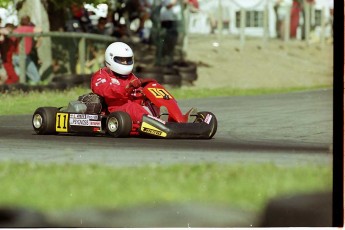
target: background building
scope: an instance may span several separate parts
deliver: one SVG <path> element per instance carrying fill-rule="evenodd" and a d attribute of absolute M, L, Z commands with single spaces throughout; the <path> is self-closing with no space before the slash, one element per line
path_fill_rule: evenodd
<path fill-rule="evenodd" d="M 225 34 L 237 35 L 240 33 L 241 9 L 245 10 L 245 35 L 252 36 L 263 36 L 264 32 L 264 24 L 265 12 L 267 12 L 267 31 L 269 37 L 277 37 L 276 25 L 277 19 L 274 7 L 277 0 L 248 0 L 244 1 L 236 0 L 199 0 L 200 11 L 189 15 L 189 23 L 188 25 L 189 33 L 194 34 L 207 34 L 212 32 L 212 22 L 222 21 L 222 33 Z M 331 4 L 330 0 L 315 0 L 315 3 L 311 5 L 310 12 L 310 22 L 311 28 L 316 34 L 325 33 L 326 37 L 331 34 L 330 11 Z M 304 21 L 303 14 L 303 6 L 299 14 L 297 32 L 296 38 L 301 40 Z M 286 11 L 291 10 L 293 0 L 287 1 L 285 0 Z M 323 31 L 322 26 L 323 19 L 326 24 Z"/>

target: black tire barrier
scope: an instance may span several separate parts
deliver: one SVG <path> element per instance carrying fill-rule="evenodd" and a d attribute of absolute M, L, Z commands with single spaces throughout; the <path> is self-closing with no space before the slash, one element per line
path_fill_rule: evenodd
<path fill-rule="evenodd" d="M 68 87 L 71 87 L 83 84 L 84 82 L 83 75 L 71 74 L 67 74 L 69 75 L 56 75 L 52 80 L 52 82 L 62 82 L 66 83 Z"/>
<path fill-rule="evenodd" d="M 179 76 L 180 75 L 182 80 L 185 81 L 193 82 L 193 81 L 197 80 L 197 74 L 195 73 L 191 73 L 185 72 L 187 73 L 183 72 L 179 72 Z"/>
<path fill-rule="evenodd" d="M 138 78 L 147 79 L 153 79 L 157 81 L 159 83 L 164 83 L 164 79 L 162 73 L 148 72 L 144 72 L 135 74 Z"/>
<path fill-rule="evenodd" d="M 173 87 L 181 87 L 182 83 L 181 76 L 177 74 L 164 74 L 163 77 L 163 83 L 164 85 L 170 87 L 168 86 Z"/>
<path fill-rule="evenodd" d="M 181 61 L 179 62 L 175 62 L 173 66 L 179 73 L 196 73 L 197 71 L 197 66 L 194 62 L 188 61 Z"/>
<path fill-rule="evenodd" d="M 29 86 L 29 90 L 27 91 L 34 92 L 40 92 L 44 91 L 45 86 L 43 85 L 31 85 L 33 86 Z"/>
<path fill-rule="evenodd" d="M 153 79 L 157 81 L 159 83 L 163 83 L 164 81 L 162 67 L 154 66 L 147 66 L 139 65 L 136 67 L 136 71 L 135 75 L 140 78 L 145 79 Z"/>
<path fill-rule="evenodd" d="M 163 73 L 169 75 L 177 75 L 178 74 L 178 70 L 174 68 L 170 67 L 166 67 L 164 68 L 163 69 Z"/>
<path fill-rule="evenodd" d="M 181 81 L 183 86 L 194 86 L 194 81 L 197 80 L 197 74 L 195 73 L 188 73 L 180 72 L 179 74 L 181 77 Z"/>
<path fill-rule="evenodd" d="M 15 91 L 26 92 L 30 91 L 30 86 L 22 83 L 15 83 L 17 84 L 1 85 L 0 86 L 0 92 L 3 93 L 11 92 Z"/>
<path fill-rule="evenodd" d="M 144 64 L 149 65 L 155 62 L 155 57 L 152 55 L 143 54 L 143 57 L 137 60 L 136 61 L 137 64 Z"/>
<path fill-rule="evenodd" d="M 145 72 L 154 73 L 162 73 L 162 67 L 156 66 L 150 66 L 138 65 L 135 70 L 135 72 L 140 73 L 147 73 Z"/>
<path fill-rule="evenodd" d="M 91 82 L 92 74 L 84 74 L 80 76 L 82 79 L 81 87 L 82 86 L 89 88 L 90 88 Z"/>
<path fill-rule="evenodd" d="M 192 86 L 194 81 L 197 80 L 197 65 L 190 61 L 181 61 L 174 63 L 173 67 L 152 66 L 138 65 L 135 70 L 135 75 L 140 78 L 145 79 L 153 79 L 162 84 L 169 86 L 175 87 L 179 87 L 183 85 Z M 27 92 L 32 91 L 36 91 L 41 92 L 47 90 L 57 90 L 59 91 L 64 90 L 78 86 L 81 86 L 89 88 L 91 80 L 92 74 L 61 74 L 53 77 L 51 82 L 46 85 L 36 85 L 32 86 L 24 83 L 20 83 L 8 85 L 0 85 L 0 93 L 5 93 L 18 91 Z"/>
<path fill-rule="evenodd" d="M 188 61 L 182 61 L 180 62 L 175 62 L 173 67 L 177 70 L 178 73 L 181 77 L 181 84 L 184 86 L 192 86 L 194 85 L 194 81 L 196 81 L 198 76 L 197 73 L 197 66 L 195 63 Z"/>
<path fill-rule="evenodd" d="M 5 85 L 0 85 L 0 93 L 5 93 L 9 91 L 8 85 L 3 84 Z"/>
<path fill-rule="evenodd" d="M 52 82 L 45 86 L 46 89 L 51 90 L 64 90 L 68 88 L 69 88 L 66 82 Z"/>

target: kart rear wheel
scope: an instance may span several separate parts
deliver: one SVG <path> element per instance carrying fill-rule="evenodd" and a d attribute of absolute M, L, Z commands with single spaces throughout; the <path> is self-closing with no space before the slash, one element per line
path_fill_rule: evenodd
<path fill-rule="evenodd" d="M 106 130 L 108 134 L 114 137 L 127 137 L 129 136 L 132 129 L 132 120 L 129 114 L 125 112 L 121 111 L 117 111 L 117 112 L 110 113 L 106 121 Z"/>
<path fill-rule="evenodd" d="M 56 113 L 58 112 L 58 108 L 54 107 L 39 107 L 34 113 L 32 119 L 32 124 L 34 129 L 36 133 L 40 135 L 55 134 L 57 133 L 55 127 L 56 129 Z"/>
<path fill-rule="evenodd" d="M 195 123 L 199 123 L 204 122 L 210 125 L 210 129 L 209 136 L 208 138 L 210 139 L 214 136 L 217 131 L 217 121 L 216 117 L 213 113 L 204 111 L 200 112 L 199 113 L 198 111 L 197 116 L 194 122 Z"/>

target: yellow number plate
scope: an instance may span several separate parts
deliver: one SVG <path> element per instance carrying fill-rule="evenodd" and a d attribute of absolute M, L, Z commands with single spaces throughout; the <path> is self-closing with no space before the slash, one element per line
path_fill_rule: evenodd
<path fill-rule="evenodd" d="M 165 89 L 157 88 L 148 88 L 149 91 L 157 98 L 166 98 L 171 99 L 172 97 Z"/>
<path fill-rule="evenodd" d="M 67 113 L 57 113 L 56 116 L 56 131 L 59 132 L 68 132 L 68 120 L 69 114 Z"/>

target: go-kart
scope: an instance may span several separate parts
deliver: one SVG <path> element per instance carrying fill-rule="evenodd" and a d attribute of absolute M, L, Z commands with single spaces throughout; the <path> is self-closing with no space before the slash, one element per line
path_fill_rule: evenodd
<path fill-rule="evenodd" d="M 106 134 L 115 137 L 125 137 L 136 136 L 166 138 L 175 138 L 210 139 L 214 136 L 217 130 L 217 120 L 215 115 L 210 112 L 196 112 L 193 108 L 183 115 L 176 100 L 162 85 L 157 82 L 148 82 L 139 90 L 133 90 L 132 96 L 141 101 L 141 104 L 149 111 L 149 115 L 144 115 L 141 122 L 139 124 L 132 122 L 131 118 L 127 112 L 119 111 L 109 113 L 103 99 L 98 95 L 91 93 L 80 96 L 78 100 L 69 102 L 68 107 L 41 107 L 37 108 L 32 117 L 32 124 L 36 133 L 40 135 L 67 133 L 92 134 Z"/>

